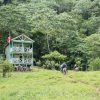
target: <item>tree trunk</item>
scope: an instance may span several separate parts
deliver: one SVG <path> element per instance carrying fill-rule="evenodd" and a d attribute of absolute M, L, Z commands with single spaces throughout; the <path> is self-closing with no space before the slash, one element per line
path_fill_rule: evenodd
<path fill-rule="evenodd" d="M 49 38 L 48 33 L 46 37 L 47 37 L 47 42 L 48 52 L 50 52 L 50 47 L 49 42 Z"/>

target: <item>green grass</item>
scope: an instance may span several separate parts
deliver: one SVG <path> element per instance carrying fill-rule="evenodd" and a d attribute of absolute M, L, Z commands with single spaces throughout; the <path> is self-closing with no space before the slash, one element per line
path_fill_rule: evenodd
<path fill-rule="evenodd" d="M 58 71 L 54 71 L 38 69 L 33 69 L 33 71 L 31 72 L 16 72 L 12 73 L 12 76 L 7 78 L 2 78 L 0 75 L 0 100 L 100 100 L 100 73 L 99 71 L 91 72 L 78 72 L 70 71 L 69 70 L 68 75 L 64 75 Z"/>

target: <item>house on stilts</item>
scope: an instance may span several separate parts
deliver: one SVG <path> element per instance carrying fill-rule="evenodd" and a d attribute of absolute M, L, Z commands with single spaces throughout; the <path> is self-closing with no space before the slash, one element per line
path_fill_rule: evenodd
<path fill-rule="evenodd" d="M 23 34 L 21 35 L 16 37 L 12 39 L 11 40 L 11 41 L 8 45 L 5 50 L 6 59 L 9 61 L 18 68 L 20 67 L 25 68 L 29 68 L 27 67 L 33 66 L 33 43 L 34 41 L 25 35 Z"/>

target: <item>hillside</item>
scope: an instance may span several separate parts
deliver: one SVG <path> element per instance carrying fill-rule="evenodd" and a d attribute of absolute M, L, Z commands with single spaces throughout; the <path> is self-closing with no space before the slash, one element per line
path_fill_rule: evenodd
<path fill-rule="evenodd" d="M 97 71 L 93 72 L 78 72 L 70 71 L 69 70 L 68 75 L 64 75 L 58 71 L 45 70 L 39 69 L 33 69 L 33 71 L 31 72 L 13 72 L 11 77 L 7 78 L 2 78 L 0 75 L 0 100 L 99 100 L 100 96 L 100 72 Z"/>

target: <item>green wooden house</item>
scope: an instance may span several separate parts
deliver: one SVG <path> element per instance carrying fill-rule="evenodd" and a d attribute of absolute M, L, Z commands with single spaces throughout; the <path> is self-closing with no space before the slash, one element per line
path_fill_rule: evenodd
<path fill-rule="evenodd" d="M 25 35 L 23 34 L 21 35 L 16 37 L 12 39 L 11 40 L 11 41 L 7 47 L 6 47 L 5 51 L 6 59 L 10 61 L 12 63 L 17 66 L 21 66 L 25 67 L 29 66 L 33 66 L 33 43 L 34 41 Z"/>

